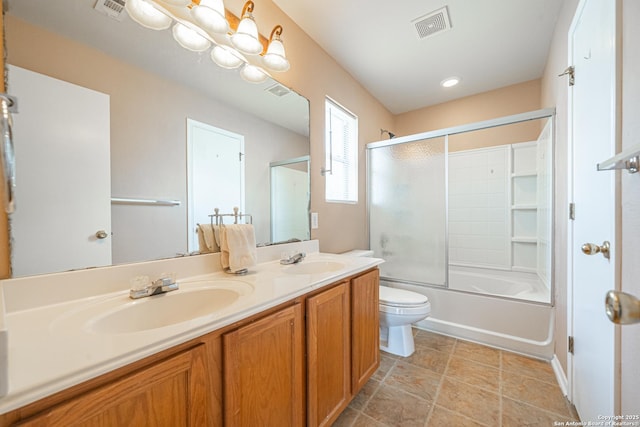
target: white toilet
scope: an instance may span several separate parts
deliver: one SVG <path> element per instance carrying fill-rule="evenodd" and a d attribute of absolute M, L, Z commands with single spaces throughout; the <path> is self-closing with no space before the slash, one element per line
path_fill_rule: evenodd
<path fill-rule="evenodd" d="M 431 309 L 430 303 L 427 297 L 415 292 L 380 285 L 379 290 L 380 339 L 380 349 L 386 352 L 405 357 L 410 356 L 415 350 L 411 324 L 424 319 L 430 315 Z M 374 253 L 370 250 L 354 250 L 344 253 L 345 255 L 373 257 Z"/>
<path fill-rule="evenodd" d="M 382 350 L 399 356 L 408 357 L 415 351 L 411 324 L 424 319 L 430 315 L 431 307 L 427 297 L 418 293 L 380 285 L 379 290 L 380 344 Z"/>

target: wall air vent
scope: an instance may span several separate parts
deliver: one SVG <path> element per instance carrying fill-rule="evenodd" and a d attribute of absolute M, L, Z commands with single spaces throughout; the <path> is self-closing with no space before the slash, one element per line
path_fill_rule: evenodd
<path fill-rule="evenodd" d="M 415 19 L 410 22 L 414 25 L 419 39 L 424 39 L 452 28 L 447 8 L 446 6 L 442 8 Z"/>
<path fill-rule="evenodd" d="M 275 84 L 265 89 L 267 91 L 279 97 L 285 96 L 286 95 L 290 93 L 290 90 L 284 86 L 278 83 Z"/>
<path fill-rule="evenodd" d="M 122 21 L 124 17 L 125 11 L 125 0 L 97 0 L 94 9 L 101 13 L 106 15 L 118 21 Z"/>

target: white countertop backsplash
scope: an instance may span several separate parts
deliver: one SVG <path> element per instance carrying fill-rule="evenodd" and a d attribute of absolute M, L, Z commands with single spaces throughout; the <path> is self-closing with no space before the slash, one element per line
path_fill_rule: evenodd
<path fill-rule="evenodd" d="M 0 414 L 13 410 L 59 391 L 230 324 L 340 279 L 376 266 L 384 261 L 380 259 L 318 253 L 318 241 L 306 241 L 296 243 L 258 248 L 258 265 L 250 269 L 248 275 L 238 276 L 226 274 L 220 270 L 219 254 L 195 256 L 5 280 L 0 281 L 0 397 Z M 251 289 L 227 307 L 205 316 L 159 328 L 127 333 L 98 333 L 87 327 L 87 323 L 96 313 L 90 309 L 98 304 L 116 304 L 129 302 L 129 280 L 135 276 L 146 275 L 153 279 L 168 272 L 175 273 L 181 290 L 187 290 L 205 281 L 220 280 L 238 282 L 239 289 Z M 287 267 L 279 264 L 280 254 L 285 251 L 306 252 L 308 257 L 301 263 L 317 261 L 340 261 L 346 266 L 336 271 L 314 274 L 285 274 Z"/>

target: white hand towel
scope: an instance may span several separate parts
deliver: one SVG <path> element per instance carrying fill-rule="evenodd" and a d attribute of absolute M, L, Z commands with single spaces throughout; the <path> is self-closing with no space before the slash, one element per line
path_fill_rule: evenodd
<path fill-rule="evenodd" d="M 222 267 L 228 269 L 232 272 L 236 272 L 256 265 L 257 261 L 257 254 L 254 229 L 252 224 L 234 224 L 220 227 L 219 233 L 221 240 L 221 259 Z"/>
<path fill-rule="evenodd" d="M 220 252 L 220 248 L 218 242 L 216 241 L 215 234 L 217 226 L 214 226 L 210 224 L 198 224 L 198 228 L 199 250 L 202 253 Z"/>

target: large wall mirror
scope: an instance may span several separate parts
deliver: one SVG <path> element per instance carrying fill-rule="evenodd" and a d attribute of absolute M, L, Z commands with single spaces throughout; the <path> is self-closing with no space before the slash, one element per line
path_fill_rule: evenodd
<path fill-rule="evenodd" d="M 287 228 L 272 224 L 275 200 L 272 194 L 272 165 L 309 155 L 309 101 L 271 78 L 257 85 L 243 81 L 236 70 L 225 70 L 212 63 L 208 52 L 198 53 L 183 50 L 173 39 L 170 31 L 150 31 L 133 22 L 124 11 L 120 21 L 94 10 L 94 0 L 7 0 L 5 19 L 9 93 L 18 96 L 20 112 L 14 116 L 17 173 L 16 212 L 11 218 L 13 276 L 20 276 L 173 257 L 191 253 L 188 243 L 195 230 L 188 226 L 188 123 L 199 123 L 243 138 L 242 151 L 238 156 L 243 163 L 244 182 L 243 211 L 252 217 L 258 245 L 286 239 L 309 239 L 308 218 L 309 192 L 301 192 L 304 218 L 297 218 L 296 235 L 273 235 L 273 230 Z M 235 187 L 235 177 L 219 173 L 211 193 Z M 92 248 L 109 249 L 107 258 L 91 259 Z M 107 141 L 94 152 L 86 149 L 90 141 Z M 29 187 L 36 192 L 34 207 L 24 194 Z M 70 201 L 76 187 L 88 192 Z M 34 111 L 42 117 L 35 123 L 26 122 Z M 84 246 L 65 246 L 73 239 L 83 242 Z M 104 195 L 92 187 L 94 183 L 107 189 Z M 106 218 L 93 213 L 95 208 L 107 212 Z M 220 206 L 221 213 L 230 213 L 232 206 Z M 209 218 L 196 218 L 195 222 L 206 222 Z M 62 184 L 52 183 L 63 176 Z M 53 122 L 45 128 L 43 120 Z"/>

